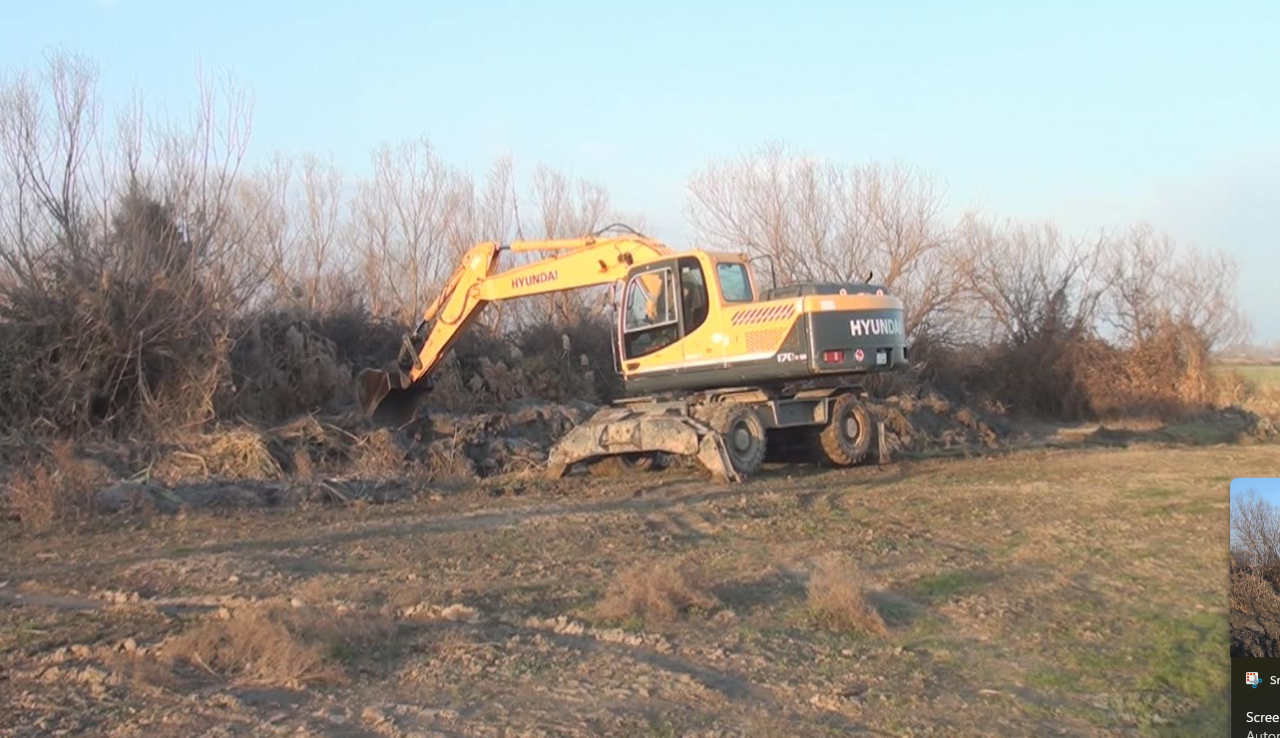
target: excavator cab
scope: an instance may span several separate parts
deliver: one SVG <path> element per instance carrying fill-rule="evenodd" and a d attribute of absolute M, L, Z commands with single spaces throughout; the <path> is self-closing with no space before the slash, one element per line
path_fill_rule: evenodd
<path fill-rule="evenodd" d="M 726 336 L 721 330 L 725 312 L 740 303 L 751 303 L 756 297 L 750 267 L 742 256 L 695 251 L 631 268 L 623 288 L 617 328 L 618 348 L 624 378 L 670 366 L 679 368 L 691 361 L 702 361 L 714 355 Z"/>

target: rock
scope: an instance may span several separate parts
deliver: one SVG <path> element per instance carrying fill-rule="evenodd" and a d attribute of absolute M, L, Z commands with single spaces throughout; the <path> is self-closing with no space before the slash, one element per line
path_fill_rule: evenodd
<path fill-rule="evenodd" d="M 714 622 L 722 624 L 731 624 L 737 622 L 738 618 L 735 612 L 731 609 L 725 608 L 715 614 L 712 619 Z"/>
<path fill-rule="evenodd" d="M 155 486 L 138 482 L 120 481 L 100 490 L 97 495 L 97 502 L 100 509 L 109 513 L 140 510 L 159 509 L 166 511 L 176 510 L 176 506 L 169 504 L 169 497 L 158 490 Z"/>
<path fill-rule="evenodd" d="M 476 609 L 460 604 L 455 603 L 444 608 L 440 613 L 440 617 L 445 620 L 458 621 L 475 622 L 479 620 L 479 614 Z"/>

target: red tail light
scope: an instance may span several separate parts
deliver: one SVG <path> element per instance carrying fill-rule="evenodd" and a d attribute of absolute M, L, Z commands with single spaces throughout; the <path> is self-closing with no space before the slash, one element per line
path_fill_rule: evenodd
<path fill-rule="evenodd" d="M 844 352 L 839 350 L 828 350 L 823 352 L 823 362 L 830 364 L 836 364 L 843 363 L 844 359 Z"/>

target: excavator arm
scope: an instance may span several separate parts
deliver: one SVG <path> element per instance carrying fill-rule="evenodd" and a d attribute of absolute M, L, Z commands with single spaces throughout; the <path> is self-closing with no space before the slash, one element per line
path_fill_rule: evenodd
<path fill-rule="evenodd" d="M 361 372 L 357 384 L 361 408 L 368 415 L 379 414 L 390 420 L 411 419 L 422 379 L 431 374 L 463 331 L 487 304 L 493 302 L 609 284 L 624 277 L 633 265 L 646 263 L 671 255 L 672 251 L 661 243 L 644 237 L 628 235 L 540 241 L 519 241 L 504 245 L 493 242 L 479 243 L 468 250 L 440 293 L 425 309 L 419 329 L 429 327 L 420 347 L 407 346 L 413 357 L 412 366 L 406 371 L 397 364 L 385 370 L 367 369 Z M 539 252 L 553 255 L 504 271 L 498 271 L 501 253 L 508 251 L 514 253 Z"/>

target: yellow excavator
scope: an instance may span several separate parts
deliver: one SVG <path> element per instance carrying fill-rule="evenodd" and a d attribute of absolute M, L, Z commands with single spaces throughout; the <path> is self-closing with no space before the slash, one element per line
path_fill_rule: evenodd
<path fill-rule="evenodd" d="M 410 421 L 430 376 L 469 323 L 488 303 L 595 286 L 612 286 L 614 356 L 628 395 L 568 432 L 549 454 L 547 475 L 561 477 L 572 467 L 612 458 L 635 470 L 661 467 L 672 455 L 695 456 L 719 481 L 737 481 L 759 470 L 770 440 L 806 445 L 828 464 L 845 467 L 861 462 L 869 450 L 874 429 L 856 375 L 901 369 L 907 365 L 902 301 L 871 283 L 809 283 L 762 287 L 746 254 L 675 250 L 629 229 L 624 233 L 600 233 L 576 239 L 478 243 L 463 256 L 461 265 L 426 309 L 414 335 L 405 337 L 399 359 L 386 369 L 364 369 L 356 381 L 363 412 L 394 424 Z M 549 253 L 546 257 L 500 272 L 499 260 L 503 253 Z"/>

